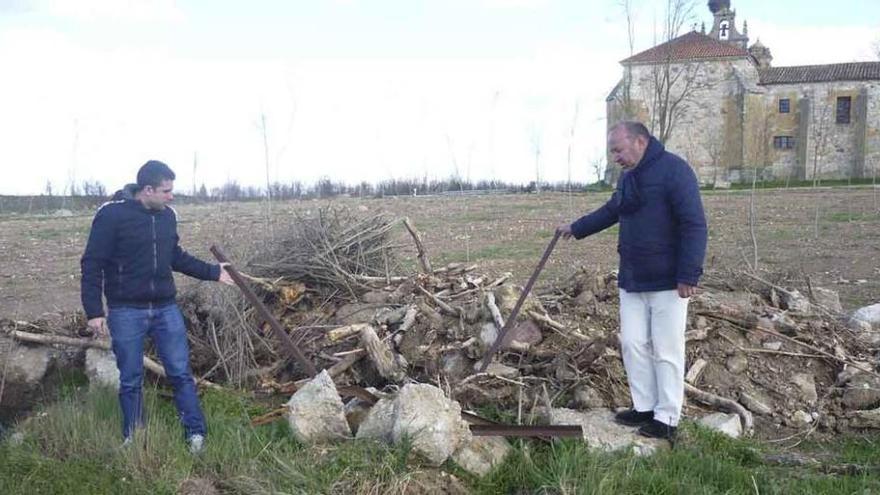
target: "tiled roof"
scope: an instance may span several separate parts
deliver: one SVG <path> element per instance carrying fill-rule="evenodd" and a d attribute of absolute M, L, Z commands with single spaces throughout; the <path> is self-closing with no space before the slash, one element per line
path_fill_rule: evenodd
<path fill-rule="evenodd" d="M 749 53 L 745 49 L 733 44 L 720 41 L 696 31 L 692 31 L 683 35 L 632 56 L 622 61 L 622 64 L 654 63 L 672 61 L 682 61 L 696 59 L 731 57 L 748 57 Z"/>
<path fill-rule="evenodd" d="M 759 70 L 760 84 L 775 84 L 843 81 L 880 80 L 880 62 L 862 62 L 858 63 L 844 63 L 836 64 L 764 68 Z"/>

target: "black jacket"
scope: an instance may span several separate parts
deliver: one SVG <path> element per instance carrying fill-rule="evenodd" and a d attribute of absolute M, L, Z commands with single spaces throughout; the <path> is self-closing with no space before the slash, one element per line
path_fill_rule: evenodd
<path fill-rule="evenodd" d="M 204 280 L 218 280 L 221 266 L 204 262 L 184 251 L 178 244 L 176 211 L 169 207 L 159 210 L 147 209 L 133 197 L 136 186 L 128 185 L 110 201 L 99 208 L 93 221 L 86 249 L 81 261 L 81 298 L 88 319 L 104 316 L 102 290 L 109 307 L 156 307 L 173 303 L 176 293 L 172 270 Z"/>
<path fill-rule="evenodd" d="M 606 204 L 571 224 L 572 235 L 579 239 L 600 231 L 619 222 L 618 247 L 620 258 L 618 286 L 629 292 L 643 292 L 675 289 L 678 283 L 696 286 L 702 273 L 707 241 L 707 226 L 696 177 L 690 166 L 679 157 L 666 151 L 663 145 L 652 137 L 642 159 L 635 168 L 622 174 L 615 192 Z"/>

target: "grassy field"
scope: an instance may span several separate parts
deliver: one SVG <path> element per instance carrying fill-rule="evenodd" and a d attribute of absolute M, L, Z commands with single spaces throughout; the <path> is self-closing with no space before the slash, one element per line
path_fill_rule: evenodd
<path fill-rule="evenodd" d="M 18 428 L 18 438 L 0 443 L 0 494 L 119 494 L 217 493 L 205 491 L 207 485 L 222 493 L 329 493 L 354 494 L 419 493 L 518 493 L 611 494 L 634 493 L 667 494 L 697 493 L 702 494 L 801 494 L 880 493 L 880 451 L 874 438 L 841 438 L 830 444 L 800 445 L 798 451 L 819 454 L 828 465 L 873 466 L 874 474 L 825 474 L 821 468 L 771 467 L 763 461 L 764 454 L 782 451 L 777 447 L 746 440 L 732 440 L 685 422 L 675 448 L 644 459 L 627 454 L 601 454 L 588 450 L 582 442 L 567 440 L 547 444 L 535 441 L 513 441 L 514 450 L 505 462 L 483 479 L 473 477 L 449 462 L 438 470 L 422 464 L 405 445 L 392 447 L 365 441 L 352 441 L 330 446 L 304 446 L 293 440 L 284 421 L 258 427 L 249 426 L 249 417 L 264 410 L 245 396 L 210 391 L 202 399 L 210 425 L 208 449 L 197 457 L 187 453 L 172 404 L 160 390 L 148 388 L 148 427 L 132 446 L 120 448 L 118 408 L 114 391 L 106 389 L 89 390 L 82 375 L 67 376 L 59 401 L 40 410 Z"/>

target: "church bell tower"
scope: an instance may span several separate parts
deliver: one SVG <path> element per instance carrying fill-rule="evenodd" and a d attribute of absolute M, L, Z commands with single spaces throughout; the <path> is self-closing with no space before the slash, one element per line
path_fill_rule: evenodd
<path fill-rule="evenodd" d="M 712 29 L 708 35 L 713 38 L 723 42 L 734 44 L 744 49 L 748 47 L 748 35 L 747 26 L 744 22 L 743 32 L 742 35 L 737 29 L 735 23 L 736 12 L 731 9 L 731 0 L 709 0 L 708 6 L 714 17 L 714 21 Z"/>

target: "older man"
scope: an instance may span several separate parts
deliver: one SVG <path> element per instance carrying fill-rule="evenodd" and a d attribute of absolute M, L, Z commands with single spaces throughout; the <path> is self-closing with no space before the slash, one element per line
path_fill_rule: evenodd
<path fill-rule="evenodd" d="M 707 228 L 695 173 L 684 160 L 666 150 L 641 123 L 628 121 L 615 124 L 608 136 L 608 147 L 613 160 L 624 169 L 615 192 L 607 203 L 572 223 L 557 227 L 564 237 L 583 238 L 619 223 L 618 251 L 620 255 L 618 282 L 620 298 L 620 337 L 623 360 L 628 377 L 633 405 L 633 409 L 616 414 L 616 422 L 632 426 L 640 426 L 639 433 L 650 437 L 673 439 L 680 418 L 684 395 L 685 331 L 689 298 L 694 295 L 701 275 L 707 240 Z"/>

